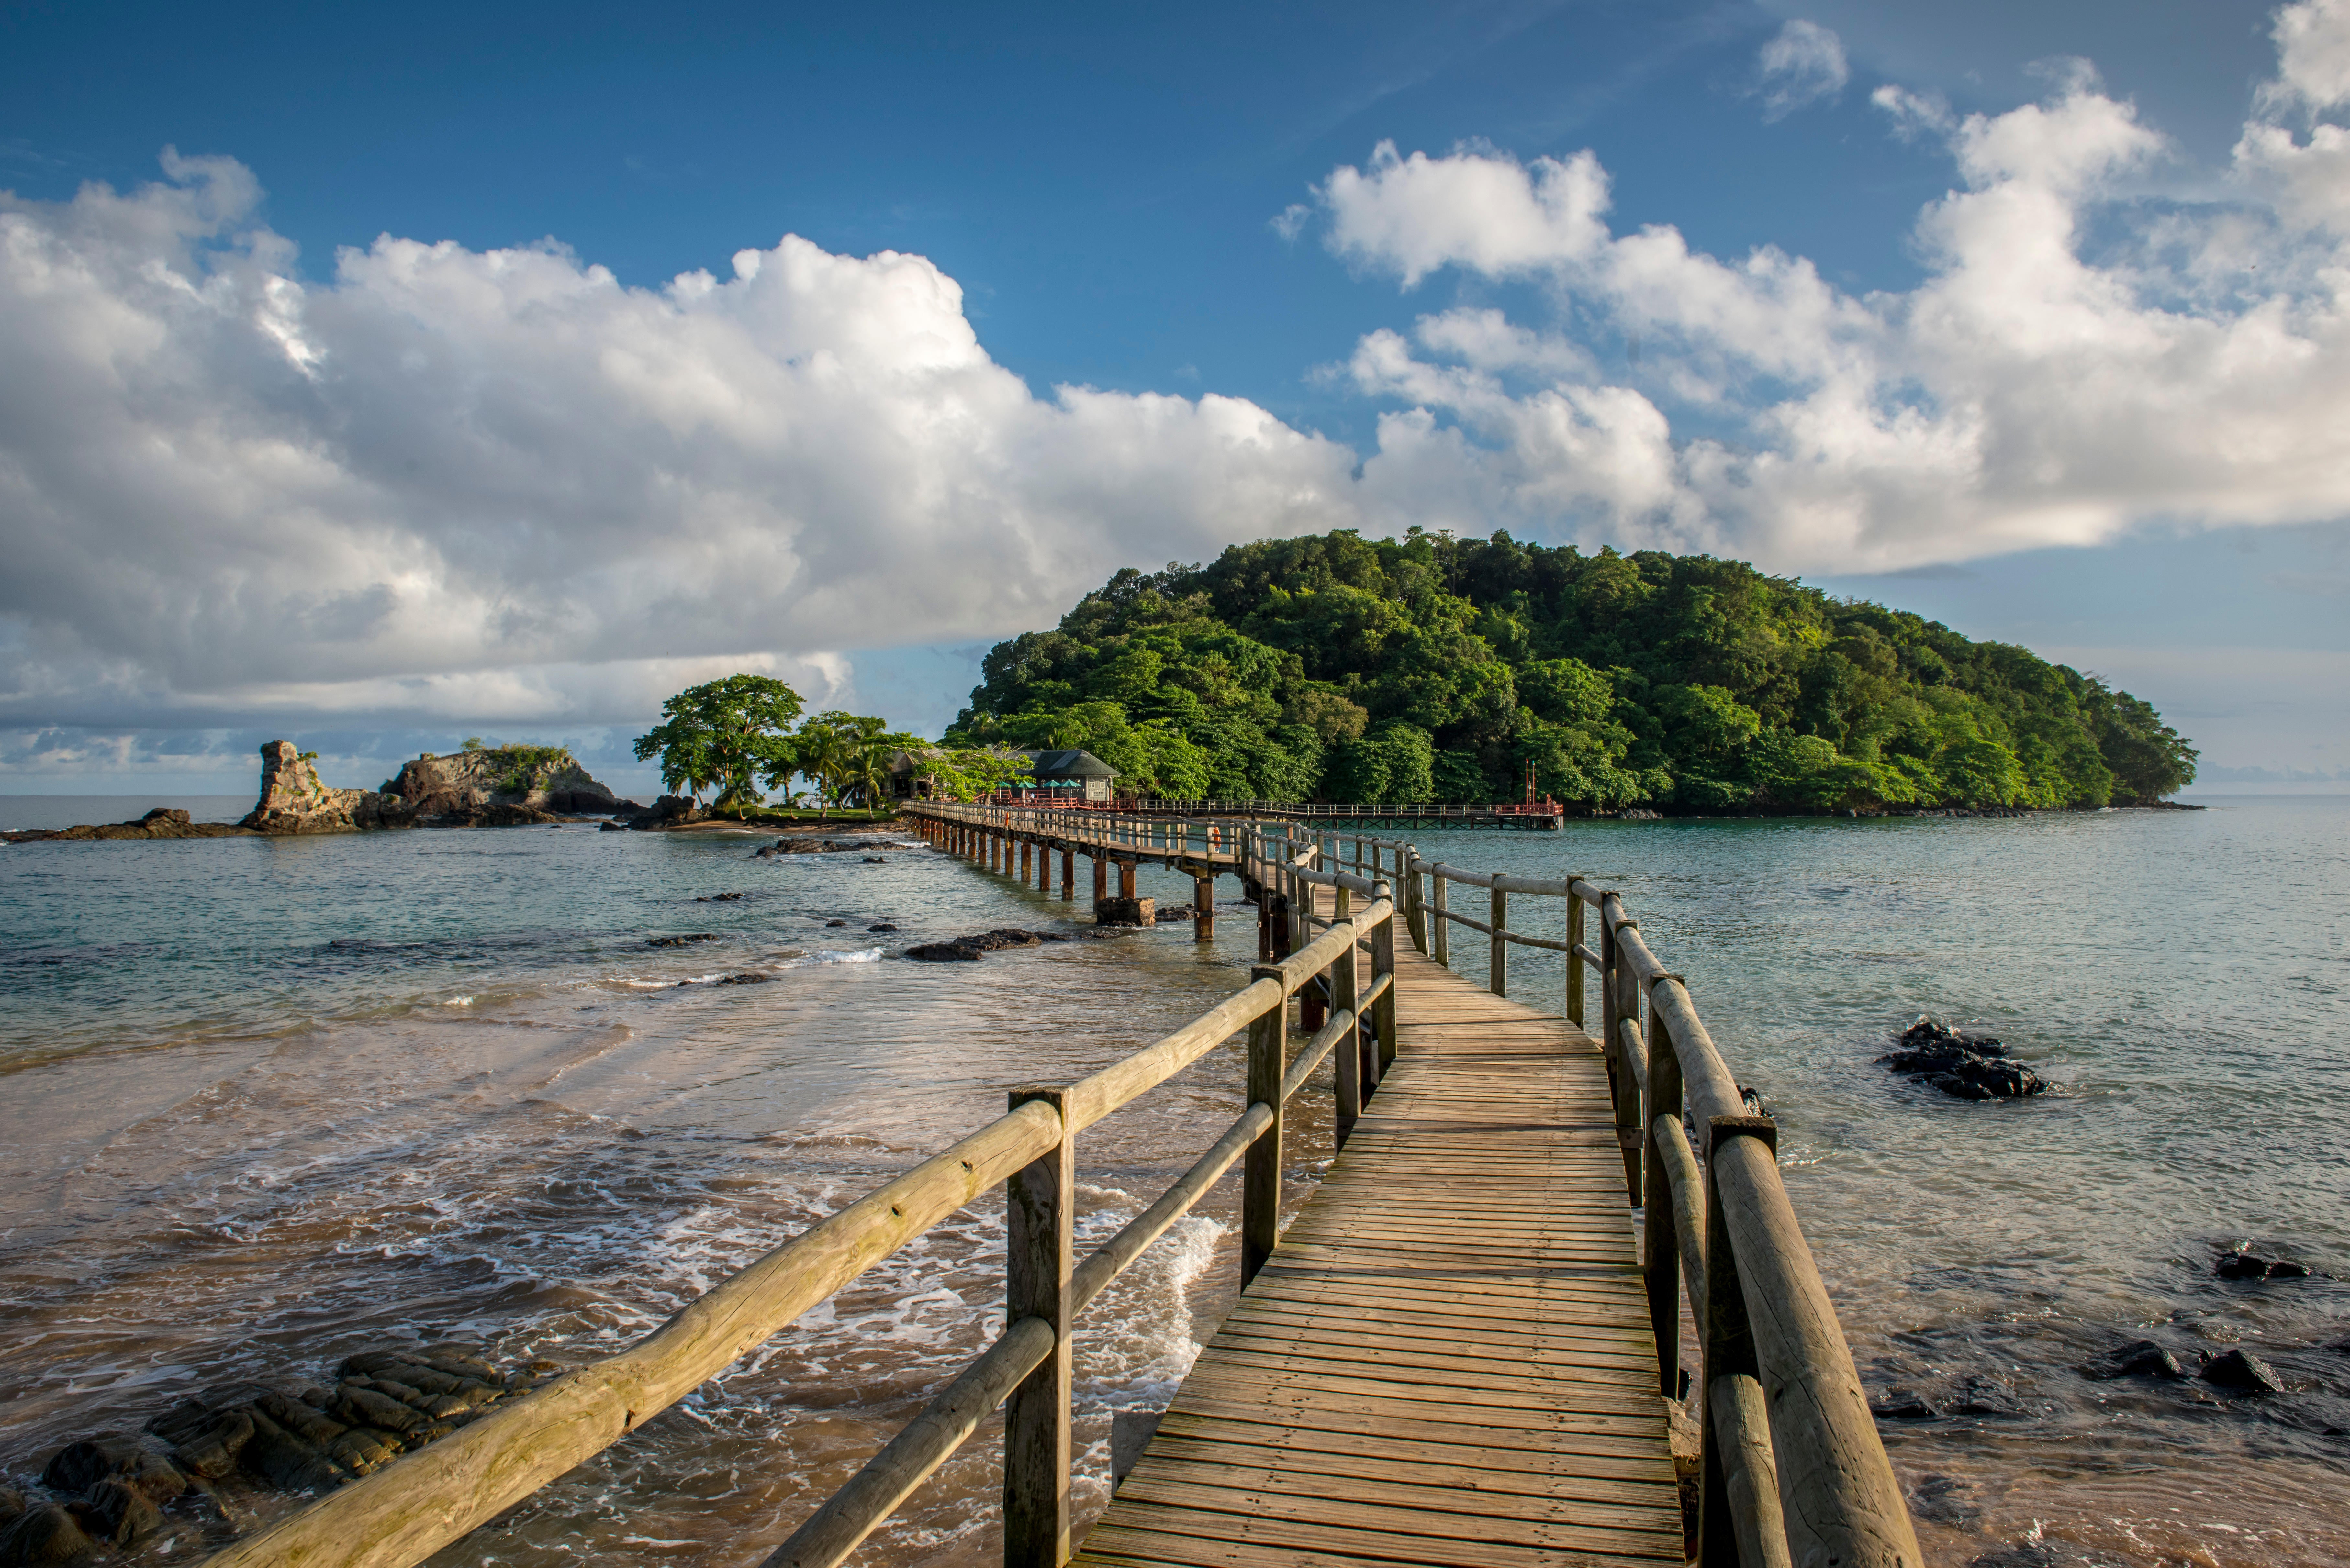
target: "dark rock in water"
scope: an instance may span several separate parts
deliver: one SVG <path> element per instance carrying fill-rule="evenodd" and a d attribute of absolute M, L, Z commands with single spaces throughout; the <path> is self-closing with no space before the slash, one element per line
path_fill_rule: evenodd
<path fill-rule="evenodd" d="M 1742 1103 L 1747 1115 L 1766 1117 L 1772 1115 L 1758 1091 L 1749 1085 L 1740 1085 L 1738 1088 Z"/>
<path fill-rule="evenodd" d="M 740 890 L 715 895 L 696 897 L 695 902 L 717 902 L 738 901 L 746 897 L 746 893 Z"/>
<path fill-rule="evenodd" d="M 140 1491 L 120 1480 L 109 1478 L 91 1486 L 81 1504 L 72 1510 L 88 1535 L 118 1546 L 128 1546 L 154 1533 L 163 1523 L 161 1509 Z"/>
<path fill-rule="evenodd" d="M 826 921 L 827 929 L 846 928 L 849 923 L 847 919 L 835 919 Z"/>
<path fill-rule="evenodd" d="M 103 1480 L 115 1480 L 131 1486 L 154 1503 L 165 1502 L 185 1491 L 188 1481 L 170 1461 L 137 1438 L 110 1433 L 72 1443 L 52 1457 L 41 1476 L 42 1484 L 61 1494 L 87 1493 Z"/>
<path fill-rule="evenodd" d="M 78 1562 L 95 1553 L 95 1544 L 74 1516 L 60 1505 L 41 1503 L 29 1509 L 0 1533 L 0 1564 L 43 1564 Z"/>
<path fill-rule="evenodd" d="M 886 864 L 886 857 L 873 856 L 863 857 L 864 863 L 872 864 Z"/>
<path fill-rule="evenodd" d="M 1017 947 L 1031 947 L 1070 940 L 1061 934 L 1004 928 L 951 940 L 943 942 L 923 944 L 906 950 L 904 956 L 922 961 L 966 961 L 978 960 L 985 952 Z"/>
<path fill-rule="evenodd" d="M 2140 1376 L 2169 1380 L 2182 1380 L 2189 1375 L 2174 1353 L 2152 1341 L 2141 1339 L 2123 1345 L 2079 1367 L 2082 1374 L 2094 1380 L 2106 1381 L 2127 1376 Z"/>
<path fill-rule="evenodd" d="M 656 949 L 668 949 L 680 948 L 697 943 L 718 940 L 716 933 L 693 933 L 682 935 L 647 939 L 646 947 Z"/>
<path fill-rule="evenodd" d="M 1918 1391 L 1904 1388 L 1888 1390 L 1871 1401 L 1870 1407 L 1873 1415 L 1881 1419 L 1929 1419 L 1939 1417 L 1943 1412 Z"/>
<path fill-rule="evenodd" d="M 319 1490 L 341 1481 L 349 1472 L 302 1435 L 287 1430 L 268 1413 L 255 1406 L 250 1412 L 255 1431 L 239 1457 L 243 1470 L 269 1485 L 284 1490 Z M 333 1435 L 338 1437 L 347 1429 L 337 1425 Z"/>
<path fill-rule="evenodd" d="M 1916 1077 L 1952 1096 L 1970 1100 L 2027 1096 L 2045 1092 L 2048 1086 L 2030 1067 L 2009 1059 L 2004 1045 L 1994 1038 L 1960 1035 L 1922 1016 L 1898 1037 L 1902 1049 L 1876 1059 L 1895 1072 Z"/>
<path fill-rule="evenodd" d="M 712 983 L 719 985 L 747 985 L 768 982 L 773 977 L 764 973 L 748 971 L 723 977 Z"/>
<path fill-rule="evenodd" d="M 0 1528 L 4 1528 L 23 1515 L 27 1506 L 23 1494 L 12 1487 L 0 1483 Z"/>
<path fill-rule="evenodd" d="M 1154 923 L 1178 923 L 1198 919 L 1198 912 L 1194 906 L 1188 904 L 1178 904 L 1156 909 Z"/>
<path fill-rule="evenodd" d="M 1095 905 L 1096 922 L 1102 926 L 1150 926 L 1156 921 L 1155 899 L 1149 898 L 1106 898 Z"/>
<path fill-rule="evenodd" d="M 2217 1278 L 2232 1281 L 2308 1278 L 2312 1272 L 2305 1263 L 2293 1260 L 2268 1258 L 2248 1247 L 2221 1253 L 2212 1272 Z"/>
<path fill-rule="evenodd" d="M 2008 1386 L 1995 1379 L 1982 1376 L 1969 1376 L 1959 1381 L 1944 1402 L 1943 1408 L 1949 1415 L 2011 1418 L 2023 1417 L 2027 1412 Z"/>
<path fill-rule="evenodd" d="M 885 922 L 869 925 L 866 929 L 870 933 L 883 933 L 895 932 L 899 929 L 896 925 Z"/>
<path fill-rule="evenodd" d="M 2199 1374 L 2203 1380 L 2220 1387 L 2240 1392 L 2266 1394 L 2284 1392 L 2284 1386 L 2274 1369 L 2260 1358 L 2238 1348 L 2205 1361 Z"/>
<path fill-rule="evenodd" d="M 629 829 L 622 823 L 618 821 L 608 821 L 599 826 L 598 832 L 626 832 Z"/>

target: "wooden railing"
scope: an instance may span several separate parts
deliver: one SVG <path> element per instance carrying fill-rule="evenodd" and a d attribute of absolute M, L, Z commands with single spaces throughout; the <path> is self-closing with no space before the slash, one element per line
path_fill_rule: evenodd
<path fill-rule="evenodd" d="M 1659 1393 L 1679 1397 L 1680 1287 L 1686 1282 L 1700 1334 L 1703 1476 L 1697 1561 L 1710 1568 L 1791 1564 L 1921 1564 L 1913 1528 L 1837 1319 L 1778 1173 L 1775 1123 L 1748 1110 L 1683 981 L 1652 953 L 1617 894 L 1577 877 L 1537 878 L 1471 872 L 1423 859 L 1409 842 L 1293 830 L 1292 843 L 1312 842 L 1326 861 L 1399 865 L 1402 915 L 1419 950 L 1449 964 L 1451 927 L 1460 925 L 1487 937 L 1490 990 L 1507 996 L 1510 946 L 1565 953 L 1565 1014 L 1579 1027 L 1586 1023 L 1585 970 L 1596 971 L 1601 1004 L 1598 1034 L 1607 1060 L 1630 1204 L 1642 1210 L 1642 1260 L 1658 1351 Z M 1512 895 L 1565 899 L 1563 940 L 1511 929 Z M 1451 909 L 1450 886 L 1485 889 L 1485 920 Z M 1586 909 L 1596 911 L 1597 945 L 1586 940 Z M 1273 849 L 1267 858 L 1296 860 L 1301 852 Z"/>
<path fill-rule="evenodd" d="M 629 1434 L 1000 1181 L 1007 1194 L 1007 1326 L 1004 1333 L 764 1562 L 772 1568 L 837 1564 L 1003 1405 L 1003 1555 L 1009 1568 L 1055 1568 L 1070 1556 L 1071 1337 L 1083 1311 L 1237 1162 L 1243 1166 L 1239 1261 L 1245 1283 L 1277 1246 L 1284 1109 L 1335 1049 L 1336 1111 L 1343 1137 L 1394 1044 L 1392 900 L 1385 882 L 1312 870 L 1313 846 L 1269 842 L 1263 851 L 1305 861 L 1294 872 L 1363 902 L 1282 961 L 1254 966 L 1247 986 L 1146 1049 L 1072 1085 L 1014 1088 L 1007 1113 L 730 1276 L 626 1350 L 576 1370 L 213 1555 L 205 1568 L 409 1568 Z M 1243 1109 L 1179 1181 L 1095 1251 L 1077 1261 L 1071 1238 L 1077 1135 L 1182 1071 L 1244 1029 L 1248 1054 Z M 1343 1002 L 1293 1052 L 1289 999 L 1317 980 Z M 990 809 L 913 805 L 915 815 Z"/>

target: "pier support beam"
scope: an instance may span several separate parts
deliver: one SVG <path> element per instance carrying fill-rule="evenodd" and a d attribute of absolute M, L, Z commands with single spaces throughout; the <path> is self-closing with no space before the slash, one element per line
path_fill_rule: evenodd
<path fill-rule="evenodd" d="M 1093 889 L 1092 904 L 1097 912 L 1100 904 L 1108 897 L 1107 885 L 1107 859 L 1098 852 L 1091 857 Z"/>
<path fill-rule="evenodd" d="M 1118 862 L 1119 877 L 1119 898 L 1132 900 L 1138 897 L 1137 883 L 1138 862 L 1131 859 L 1122 859 Z"/>
<path fill-rule="evenodd" d="M 1193 922 L 1195 941 L 1210 941 L 1213 938 L 1215 879 L 1213 876 L 1194 877 L 1194 902 L 1195 915 Z"/>
<path fill-rule="evenodd" d="M 1031 872 L 1032 843 L 1024 836 L 1020 842 L 1019 861 L 1020 879 L 1024 887 L 1029 880 Z"/>
<path fill-rule="evenodd" d="M 1061 849 L 1061 897 L 1064 901 L 1071 901 L 1075 897 L 1074 868 L 1075 850 L 1066 846 Z"/>

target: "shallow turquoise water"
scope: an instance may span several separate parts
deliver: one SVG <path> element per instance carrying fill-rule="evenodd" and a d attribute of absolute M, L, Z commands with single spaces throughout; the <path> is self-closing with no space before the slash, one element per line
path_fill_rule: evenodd
<path fill-rule="evenodd" d="M 931 967 L 895 960 L 904 943 L 1003 924 L 1075 929 L 1073 907 L 916 848 L 759 863 L 753 837 L 613 834 L 567 827 L 320 838 L 20 846 L 0 853 L 0 1463 L 19 1480 L 68 1437 L 140 1419 L 180 1388 L 236 1374 L 303 1374 L 384 1332 L 424 1327 L 573 1358 L 622 1343 L 730 1269 L 1000 1108 L 1008 1085 L 1070 1077 L 1122 1054 L 1244 981 L 1253 924 L 1229 905 L 1212 945 L 1175 928 Z M 2350 799 L 2218 802 L 2213 810 L 1953 820 L 1585 824 L 1558 835 L 1421 834 L 1422 852 L 1472 868 L 1586 874 L 1618 887 L 1733 1064 L 1781 1119 L 1789 1186 L 1869 1382 L 1924 1388 L 1983 1375 L 2013 1388 L 2024 1416 L 1886 1426 L 1937 1563 L 2028 1544 L 2054 1562 L 2347 1562 L 2350 1398 L 2350 1293 L 2334 1278 L 2243 1287 L 2209 1277 L 2215 1248 L 2253 1239 L 2349 1275 Z M 982 1341 L 1001 1272 L 1001 1222 L 985 1204 L 493 1532 L 444 1555 L 465 1563 L 606 1555 L 754 1562 Z M 1220 1207 L 1166 1243 L 1080 1343 L 1091 1465 L 1115 1407 L 1159 1402 L 1232 1286 Z M 1080 1160 L 1097 1230 L 1149 1200 L 1238 1101 L 1229 1051 L 1090 1136 Z M 2060 1087 L 2027 1104 L 1965 1106 L 1892 1078 L 1871 1061 L 1921 1011 L 1993 1031 Z M 2187 1349 L 2249 1343 L 2295 1387 L 2258 1404 L 2079 1379 L 2069 1368 L 2116 1338 L 2147 1333 Z M 878 1542 L 876 1562 L 982 1562 L 993 1459 L 982 1441 Z M 1301 1190 L 1328 1150 L 1315 1101 L 1293 1162 Z M 1518 956 L 1512 995 L 1556 994 L 1559 971 Z M 746 971 L 774 977 L 759 986 L 685 984 Z"/>

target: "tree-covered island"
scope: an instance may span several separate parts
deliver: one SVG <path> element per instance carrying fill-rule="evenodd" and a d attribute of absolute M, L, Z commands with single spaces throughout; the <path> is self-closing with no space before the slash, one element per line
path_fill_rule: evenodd
<path fill-rule="evenodd" d="M 1585 810 L 1648 805 L 1684 812 L 1873 810 L 1935 806 L 2085 807 L 2156 802 L 2192 781 L 2197 752 L 2146 702 L 2020 647 L 1972 640 L 1917 615 L 1830 595 L 1738 562 L 1645 550 L 1627 556 L 1414 530 L 1401 540 L 1367 541 L 1349 532 L 1234 545 L 1209 565 L 1119 573 L 1047 630 L 997 643 L 947 745 L 1085 748 L 1120 770 L 1120 791 L 1174 797 L 1487 802 L 1519 798 L 1530 763 L 1536 791 Z"/>

